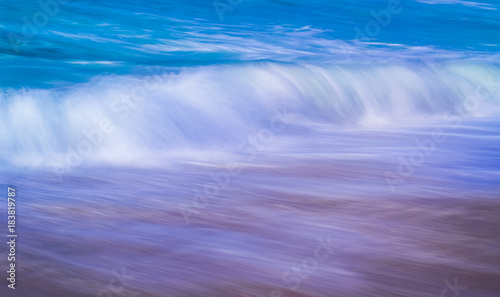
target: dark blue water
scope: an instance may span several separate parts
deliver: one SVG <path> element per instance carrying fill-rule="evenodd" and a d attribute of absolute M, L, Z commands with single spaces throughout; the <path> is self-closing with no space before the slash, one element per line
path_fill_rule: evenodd
<path fill-rule="evenodd" d="M 30 297 L 87 296 L 215 296 L 315 297 L 320 296 L 455 296 L 486 297 L 499 296 L 500 188 L 500 1 L 433 0 L 409 1 L 262 1 L 258 0 L 204 1 L 42 1 L 3 1 L 0 6 L 0 185 L 17 188 L 18 226 L 17 289 L 8 289 L 6 276 L 1 283 L 0 295 Z M 7 267 L 7 248 L 2 246 L 1 267 Z M 6 221 L 7 203 L 1 203 L 2 220 Z"/>

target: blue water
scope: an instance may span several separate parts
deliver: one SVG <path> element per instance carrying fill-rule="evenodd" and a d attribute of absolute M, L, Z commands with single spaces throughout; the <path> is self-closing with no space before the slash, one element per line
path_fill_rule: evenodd
<path fill-rule="evenodd" d="M 3 3 L 1 15 L 1 34 L 2 72 L 0 78 L 2 88 L 15 87 L 60 87 L 88 81 L 97 75 L 126 74 L 140 72 L 145 66 L 157 66 L 179 69 L 186 67 L 251 63 L 265 61 L 298 63 L 337 64 L 346 59 L 346 51 L 351 58 L 362 59 L 377 57 L 383 60 L 394 59 L 428 63 L 453 58 L 495 61 L 500 49 L 500 15 L 498 1 L 473 2 L 465 1 L 401 1 L 397 9 L 376 26 L 366 25 L 377 20 L 370 12 L 387 11 L 389 1 L 276 1 L 243 1 L 232 1 L 233 6 L 214 5 L 215 1 L 148 1 L 140 4 L 135 1 L 110 1 L 103 3 L 92 1 L 71 1 L 48 10 L 54 17 L 44 18 L 40 5 L 33 1 L 28 3 L 13 1 Z"/>
<path fill-rule="evenodd" d="M 0 185 L 15 187 L 18 194 L 18 283 L 15 292 L 1 282 L 0 295 L 29 297 L 88 296 L 270 296 L 316 297 L 321 296 L 458 296 L 454 280 L 466 287 L 461 296 L 482 297 L 500 296 L 498 251 L 500 221 L 500 1 L 435 0 L 367 1 L 232 0 L 228 1 L 71 1 L 1 1 L 0 15 Z M 0 212 L 5 221 L 6 204 L 1 203 Z M 1 267 L 8 267 L 6 257 L 0 256 Z M 130 277 L 116 280 L 117 271 Z M 329 257 L 318 257 L 319 249 Z"/>

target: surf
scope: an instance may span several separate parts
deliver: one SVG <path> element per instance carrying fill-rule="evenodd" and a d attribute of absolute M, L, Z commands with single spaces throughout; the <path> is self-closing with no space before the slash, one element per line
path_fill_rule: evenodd
<path fill-rule="evenodd" d="M 91 155 L 82 163 L 121 162 L 139 160 L 138 156 L 152 156 L 164 152 L 208 150 L 232 152 L 243 136 L 258 131 L 279 110 L 286 108 L 293 117 L 293 126 L 314 129 L 321 125 L 343 129 L 374 125 L 391 126 L 411 123 L 417 125 L 426 121 L 456 115 L 467 117 L 484 117 L 498 114 L 498 102 L 500 94 L 500 68 L 493 63 L 452 62 L 437 64 L 410 63 L 379 65 L 330 65 L 271 63 L 252 63 L 235 65 L 188 68 L 173 72 L 158 66 L 145 75 L 99 76 L 86 83 L 63 88 L 43 89 L 3 89 L 0 95 L 0 107 L 4 116 L 0 124 L 0 158 L 7 163 L 14 163 L 18 166 L 45 167 L 78 148 L 79 143 L 87 141 L 95 144 Z M 103 139 L 96 145 L 96 135 L 99 130 Z"/>

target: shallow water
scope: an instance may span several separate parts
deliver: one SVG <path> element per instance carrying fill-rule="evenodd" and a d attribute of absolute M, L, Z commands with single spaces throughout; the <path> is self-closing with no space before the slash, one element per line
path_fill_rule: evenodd
<path fill-rule="evenodd" d="M 299 133 L 290 126 L 261 149 L 233 156 L 230 161 L 238 170 L 228 174 L 226 162 L 203 162 L 179 161 L 167 169 L 148 169 L 113 167 L 79 169 L 61 177 L 51 172 L 23 171 L 4 172 L 1 177 L 18 188 L 19 228 L 19 267 L 17 296 L 279 296 L 450 296 L 454 289 L 466 296 L 496 296 L 500 289 L 497 279 L 500 274 L 499 249 L 499 178 L 498 119 L 464 121 L 458 128 L 444 122 L 419 128 L 365 129 L 350 131 L 323 128 Z M 418 150 L 414 140 L 427 140 L 438 126 L 446 133 L 446 141 L 438 144 L 420 166 L 414 166 L 413 174 L 391 188 L 385 176 L 387 172 L 398 174 L 399 158 Z M 281 153 L 272 146 L 283 139 L 306 140 L 295 152 Z M 123 283 L 113 282 L 111 291 L 109 283 L 117 274 L 125 277 Z M 3 285 L 2 294 L 11 293 Z"/>

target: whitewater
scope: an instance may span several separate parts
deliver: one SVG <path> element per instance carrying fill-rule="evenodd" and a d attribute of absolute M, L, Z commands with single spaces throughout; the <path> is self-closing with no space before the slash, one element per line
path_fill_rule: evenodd
<path fill-rule="evenodd" d="M 487 63 L 451 63 L 423 64 L 324 66 L 308 64 L 291 64 L 263 63 L 234 66 L 212 66 L 169 72 L 159 67 L 150 68 L 150 76 L 97 76 L 90 82 L 59 89 L 6 89 L 1 94 L 4 119 L 0 124 L 2 160 L 12 166 L 38 167 L 45 168 L 65 161 L 69 153 L 78 153 L 80 161 L 78 165 L 125 162 L 129 165 L 159 164 L 158 159 L 168 161 L 169 152 L 174 154 L 180 150 L 198 151 L 211 150 L 233 153 L 241 140 L 261 126 L 277 110 L 286 108 L 294 127 L 313 130 L 322 129 L 377 127 L 384 129 L 423 124 L 448 117 L 493 117 L 499 114 L 500 68 Z M 81 142 L 92 142 L 91 132 L 99 127 L 102 121 L 109 123 L 109 134 L 87 153 L 85 146 L 78 148 Z"/>

